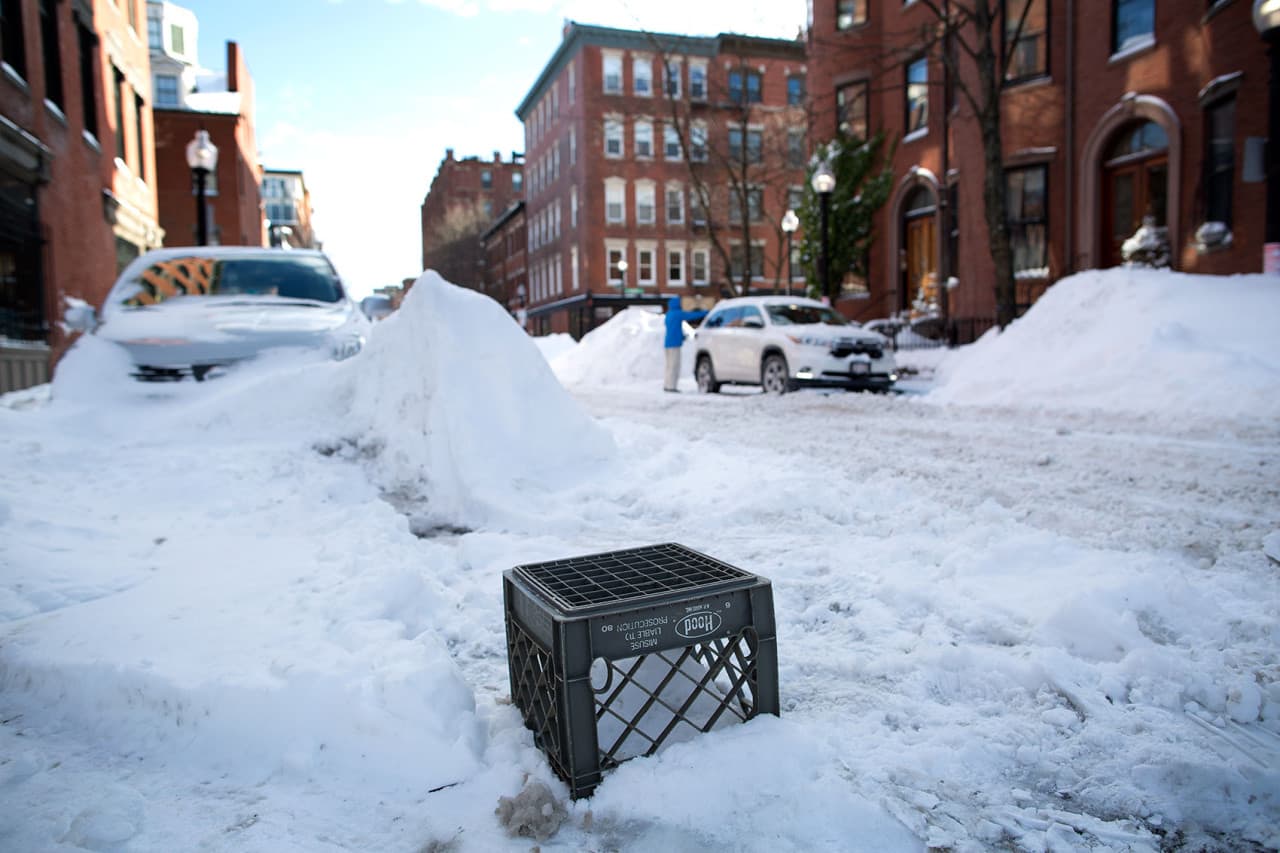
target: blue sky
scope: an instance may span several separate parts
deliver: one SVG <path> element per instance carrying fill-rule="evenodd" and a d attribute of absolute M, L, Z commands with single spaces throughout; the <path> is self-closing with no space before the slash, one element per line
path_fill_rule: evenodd
<path fill-rule="evenodd" d="M 595 24 L 697 34 L 730 31 L 792 38 L 806 19 L 806 0 L 649 0 L 640 4 L 615 0 L 209 0 L 177 0 L 198 15 L 200 62 L 206 69 L 225 71 L 225 43 L 239 43 L 255 83 L 258 149 L 265 167 L 302 169 L 312 194 L 318 234 L 342 275 L 357 295 L 422 273 L 419 207 L 448 146 L 459 156 L 504 154 L 523 149 L 523 131 L 513 112 L 559 44 L 565 18 Z"/>

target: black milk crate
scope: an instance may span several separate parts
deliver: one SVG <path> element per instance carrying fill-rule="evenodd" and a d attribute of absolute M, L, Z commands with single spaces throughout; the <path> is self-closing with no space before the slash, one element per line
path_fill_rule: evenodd
<path fill-rule="evenodd" d="M 762 713 L 779 714 L 776 637 L 771 582 L 678 544 L 670 543 L 513 567 L 504 573 L 504 597 L 511 696 L 554 770 L 569 786 L 572 798 L 589 796 L 604 771 L 635 755 L 651 755 L 665 743 L 688 739 L 736 720 L 744 721 Z"/>

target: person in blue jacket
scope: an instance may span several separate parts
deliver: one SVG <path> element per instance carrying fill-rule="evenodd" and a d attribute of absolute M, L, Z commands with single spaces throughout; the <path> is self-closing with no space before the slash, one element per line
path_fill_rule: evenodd
<path fill-rule="evenodd" d="M 691 311 L 682 311 L 680 296 L 671 296 L 668 301 L 665 317 L 665 367 L 664 390 L 668 392 L 677 392 L 681 358 L 681 348 L 684 341 L 683 322 L 688 321 L 693 322 L 701 319 L 709 313 L 705 310 Z"/>

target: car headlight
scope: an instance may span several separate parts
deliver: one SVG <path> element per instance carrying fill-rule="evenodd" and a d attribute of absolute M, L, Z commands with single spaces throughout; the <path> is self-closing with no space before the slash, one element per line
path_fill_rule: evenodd
<path fill-rule="evenodd" d="M 819 348 L 830 348 L 833 342 L 829 339 L 807 335 L 798 336 L 787 334 L 788 339 L 799 346 L 803 346 Z"/>
<path fill-rule="evenodd" d="M 347 336 L 335 341 L 332 350 L 333 358 L 340 361 L 350 358 L 358 354 L 362 349 L 365 342 L 363 336 Z"/>

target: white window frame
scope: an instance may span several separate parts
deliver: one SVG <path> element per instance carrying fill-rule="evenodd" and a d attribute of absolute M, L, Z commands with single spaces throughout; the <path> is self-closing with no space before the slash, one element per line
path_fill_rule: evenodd
<path fill-rule="evenodd" d="M 636 97 L 653 97 L 653 64 L 652 57 L 646 54 L 634 54 L 632 58 L 633 83 L 632 92 Z"/>
<path fill-rule="evenodd" d="M 568 76 L 567 80 L 568 90 L 568 100 L 570 104 L 574 104 L 576 100 L 576 77 L 575 70 L 576 60 L 568 65 Z"/>
<path fill-rule="evenodd" d="M 612 51 L 602 51 L 602 90 L 604 94 L 623 94 L 623 56 L 620 52 Z M 616 66 L 616 86 L 610 86 L 611 66 Z"/>
<path fill-rule="evenodd" d="M 571 227 L 578 228 L 578 216 L 579 206 L 577 185 L 576 184 L 571 187 L 570 204 L 571 213 L 570 220 Z"/>
<path fill-rule="evenodd" d="M 666 97 L 673 99 L 679 99 L 682 94 L 683 60 L 677 59 L 663 61 L 663 92 Z"/>
<path fill-rule="evenodd" d="M 703 101 L 707 100 L 707 78 L 708 64 L 704 61 L 695 62 L 690 61 L 690 99 L 697 101 Z M 700 93 L 695 87 L 694 82 L 694 74 L 695 70 L 699 71 L 701 75 L 701 89 Z"/>
<path fill-rule="evenodd" d="M 658 258 L 657 243 L 652 241 L 636 241 L 636 278 L 638 286 L 651 287 L 657 283 L 657 268 Z M 646 254 L 649 258 L 648 267 L 649 267 L 648 276 L 644 277 L 644 265 L 643 259 Z"/>
<path fill-rule="evenodd" d="M 652 225 L 656 223 L 656 211 L 657 203 L 655 182 L 650 179 L 639 179 L 634 182 L 635 207 L 636 213 L 635 223 L 641 225 Z M 647 218 L 643 212 L 647 202 L 648 213 Z"/>
<path fill-rule="evenodd" d="M 576 139 L 576 128 L 571 127 L 569 133 L 569 159 L 571 165 L 576 164 L 576 152 L 577 148 Z"/>
<path fill-rule="evenodd" d="M 694 245 L 690 252 L 690 259 L 689 269 L 690 283 L 694 286 L 707 286 L 710 282 L 710 247 L 704 244 Z M 700 257 L 702 262 L 702 278 L 697 277 L 698 260 Z"/>
<path fill-rule="evenodd" d="M 633 149 L 635 158 L 649 160 L 654 158 L 654 126 L 652 120 L 643 117 L 633 120 Z M 642 149 L 642 144 L 647 148 L 647 152 Z"/>
<path fill-rule="evenodd" d="M 619 260 L 627 261 L 629 243 L 623 239 L 607 239 L 605 243 L 606 281 L 610 287 L 626 288 L 626 278 L 625 271 L 619 271 L 618 277 L 614 275 L 616 264 L 613 258 L 614 253 L 619 254 Z"/>
<path fill-rule="evenodd" d="M 667 182 L 664 188 L 664 217 L 667 225 L 683 225 L 685 221 L 684 210 L 685 206 L 683 185 L 676 181 Z M 673 210 L 672 201 L 676 202 L 674 210 L 678 213 L 674 218 L 671 214 Z"/>
<path fill-rule="evenodd" d="M 684 287 L 687 283 L 686 244 L 682 241 L 667 241 L 664 253 L 665 264 L 663 273 L 668 287 Z M 673 258 L 678 258 L 678 262 L 674 266 L 678 269 L 679 275 L 671 276 Z"/>
<path fill-rule="evenodd" d="M 603 148 L 605 157 L 609 159 L 622 159 L 625 155 L 625 124 L 620 116 L 612 115 L 604 117 L 604 144 Z M 616 141 L 618 149 L 617 153 L 610 153 L 610 145 L 611 141 Z"/>
<path fill-rule="evenodd" d="M 577 292 L 580 288 L 579 263 L 579 250 L 577 244 L 570 246 L 571 270 L 571 282 L 573 291 Z"/>
<path fill-rule="evenodd" d="M 706 162 L 708 158 L 708 130 L 706 120 L 696 120 L 690 124 L 690 137 L 689 141 L 690 155 L 689 159 L 693 162 Z"/>
<path fill-rule="evenodd" d="M 626 225 L 626 179 L 619 177 L 605 178 L 605 223 L 612 225 Z M 619 214 L 616 218 L 610 216 L 610 210 L 616 205 Z"/>
<path fill-rule="evenodd" d="M 665 123 L 663 126 L 663 133 L 664 159 L 670 162 L 679 162 L 682 158 L 682 148 L 678 126 L 671 123 Z M 672 153 L 671 146 L 673 141 L 675 150 Z"/>

